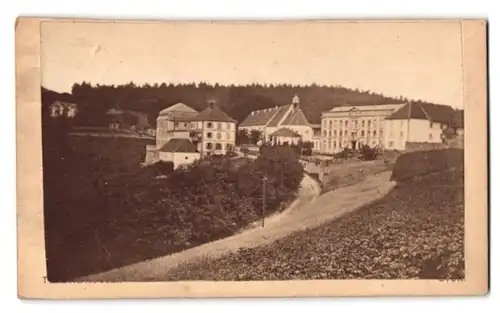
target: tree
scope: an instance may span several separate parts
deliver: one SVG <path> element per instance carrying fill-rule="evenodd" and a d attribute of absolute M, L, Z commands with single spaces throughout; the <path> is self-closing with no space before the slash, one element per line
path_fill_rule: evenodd
<path fill-rule="evenodd" d="M 378 150 L 376 148 L 372 148 L 367 145 L 363 145 L 363 146 L 360 151 L 363 160 L 368 161 L 375 160 L 378 154 Z"/>

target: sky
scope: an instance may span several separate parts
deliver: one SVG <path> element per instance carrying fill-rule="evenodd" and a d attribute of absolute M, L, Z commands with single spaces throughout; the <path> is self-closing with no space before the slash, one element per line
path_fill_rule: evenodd
<path fill-rule="evenodd" d="M 325 21 L 307 22 L 129 22 L 57 22 L 43 22 L 41 30 L 41 58 L 42 86 L 60 92 L 70 92 L 72 84 L 86 81 L 95 84 L 124 84 L 132 81 L 137 84 L 150 83 L 207 82 L 224 84 L 275 83 L 340 85 L 345 87 L 382 93 L 387 96 L 401 96 L 463 108 L 462 45 L 460 22 L 386 22 L 329 22 Z"/>

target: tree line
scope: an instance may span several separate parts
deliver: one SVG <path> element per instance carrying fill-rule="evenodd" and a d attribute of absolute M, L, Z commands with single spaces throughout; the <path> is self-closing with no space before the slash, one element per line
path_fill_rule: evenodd
<path fill-rule="evenodd" d="M 337 86 L 318 85 L 264 84 L 234 85 L 226 85 L 202 83 L 190 83 L 184 84 L 160 83 L 139 85 L 132 82 L 122 85 L 95 85 L 85 81 L 72 85 L 71 93 L 59 94 L 61 97 L 70 98 L 79 105 L 79 113 L 75 122 L 79 125 L 86 126 L 102 126 L 107 125 L 107 119 L 105 113 L 112 108 L 128 109 L 145 113 L 149 116 L 150 124 L 155 127 L 157 114 L 163 109 L 178 102 L 182 102 L 199 111 L 204 109 L 208 100 L 214 99 L 225 112 L 240 122 L 252 111 L 291 103 L 292 97 L 296 94 L 301 98 L 301 107 L 309 121 L 313 123 L 319 123 L 322 112 L 330 110 L 336 106 L 349 104 L 356 105 L 372 105 L 392 103 L 402 103 L 409 100 L 401 96 L 396 98 L 373 92 Z M 57 97 L 53 91 L 42 88 L 42 97 L 47 99 Z"/>

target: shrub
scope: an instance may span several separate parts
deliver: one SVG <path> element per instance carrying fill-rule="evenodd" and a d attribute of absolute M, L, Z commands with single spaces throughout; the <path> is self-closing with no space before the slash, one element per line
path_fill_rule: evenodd
<path fill-rule="evenodd" d="M 391 180 L 402 181 L 430 173 L 444 171 L 451 168 L 463 168 L 464 164 L 464 151 L 460 149 L 441 149 L 437 150 L 419 151 L 399 155 L 397 159 L 392 174 Z"/>
<path fill-rule="evenodd" d="M 378 150 L 376 148 L 372 148 L 367 145 L 365 145 L 361 148 L 360 153 L 361 151 L 361 159 L 367 161 L 375 160 L 376 159 L 378 154 Z"/>
<path fill-rule="evenodd" d="M 152 165 L 155 169 L 156 171 L 156 175 L 167 175 L 171 174 L 174 170 L 174 166 L 173 162 L 167 161 L 159 161 Z"/>

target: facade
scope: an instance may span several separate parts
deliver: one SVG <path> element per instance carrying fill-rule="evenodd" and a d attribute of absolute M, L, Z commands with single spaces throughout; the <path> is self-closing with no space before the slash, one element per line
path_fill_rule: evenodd
<path fill-rule="evenodd" d="M 322 114 L 320 151 L 324 153 L 337 153 L 346 148 L 357 150 L 364 145 L 372 147 L 382 147 L 384 142 L 385 127 L 384 122 L 385 118 L 405 105 L 403 104 L 385 104 L 383 105 L 345 106 L 336 107 L 329 111 Z"/>
<path fill-rule="evenodd" d="M 158 151 L 159 160 L 173 162 L 174 168 L 175 169 L 179 168 L 178 167 L 191 164 L 200 158 L 200 154 L 193 143 L 189 139 L 181 138 L 172 138 L 160 149 Z"/>
<path fill-rule="evenodd" d="M 424 103 L 408 103 L 386 118 L 385 123 L 384 148 L 391 150 L 405 150 L 408 143 L 420 143 L 441 144 L 447 142 L 445 135 L 451 138 L 460 134 L 460 130 L 463 129 L 463 111 L 462 118 L 456 116 L 461 114 L 449 106 Z"/>
<path fill-rule="evenodd" d="M 191 139 L 196 145 L 202 156 L 216 154 L 225 154 L 229 151 L 233 150 L 235 146 L 236 136 L 236 121 L 225 113 L 216 105 L 215 101 L 209 101 L 208 107 L 191 119 Z"/>
<path fill-rule="evenodd" d="M 311 124 L 312 129 L 313 133 L 312 140 L 313 146 L 312 150 L 315 152 L 320 152 L 321 150 L 321 124 Z"/>
<path fill-rule="evenodd" d="M 199 112 L 182 103 L 177 103 L 161 111 L 157 119 L 156 134 L 156 143 L 157 149 L 162 148 L 171 138 L 181 138 L 190 139 L 191 124 L 191 120 L 199 114 Z"/>
<path fill-rule="evenodd" d="M 271 140 L 270 135 L 281 128 L 287 128 L 299 134 L 303 141 L 312 141 L 313 131 L 311 126 L 300 107 L 300 100 L 296 94 L 292 100 L 291 104 L 284 105 L 271 108 L 253 111 L 241 122 L 238 128 L 247 130 L 250 133 L 253 129 L 262 132 L 264 142 L 268 142 Z"/>
<path fill-rule="evenodd" d="M 290 129 L 286 128 L 281 128 L 269 135 L 270 141 L 272 145 L 295 145 L 299 143 L 301 139 L 301 135 L 300 135 L 296 132 Z"/>

